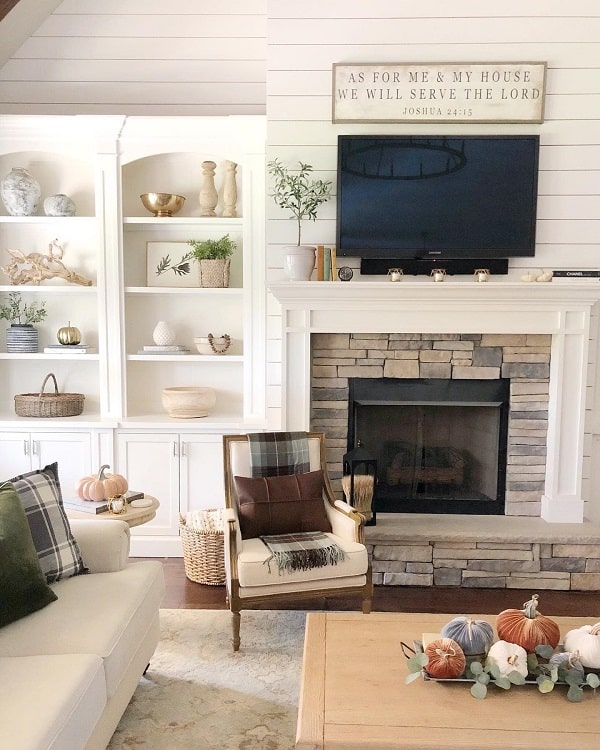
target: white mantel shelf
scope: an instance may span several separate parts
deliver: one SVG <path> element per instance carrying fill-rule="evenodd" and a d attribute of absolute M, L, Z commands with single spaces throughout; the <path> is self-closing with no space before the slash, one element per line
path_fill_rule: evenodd
<path fill-rule="evenodd" d="M 377 281 L 331 282 L 273 282 L 268 288 L 280 304 L 282 313 L 284 428 L 291 430 L 310 429 L 311 333 L 391 333 L 550 334 L 552 338 L 548 416 L 548 450 L 545 487 L 541 500 L 542 518 L 549 522 L 583 523 L 582 476 L 586 395 L 589 373 L 589 348 L 592 312 L 600 300 L 600 283 L 596 281 L 527 282 L 502 280 L 482 283 L 449 279 L 440 282 L 405 280 L 401 282 Z"/>
<path fill-rule="evenodd" d="M 486 332 L 539 332 L 552 333 L 561 329 L 565 322 L 560 314 L 569 311 L 589 311 L 600 299 L 600 282 L 525 282 L 493 281 L 482 283 L 448 280 L 442 282 L 405 280 L 401 282 L 356 281 L 351 282 L 275 282 L 268 288 L 286 311 L 310 311 L 310 329 L 316 331 L 343 330 L 336 319 L 336 329 L 331 328 L 331 314 L 337 317 L 361 309 L 360 319 L 354 321 L 352 332 L 387 331 L 375 322 L 381 311 L 400 317 L 403 325 L 402 332 L 425 332 L 426 312 L 443 313 L 442 320 L 435 316 L 430 322 L 435 325 L 435 332 L 484 332 L 478 327 L 479 319 L 470 317 L 484 306 L 487 313 L 501 313 L 501 318 L 495 321 L 488 319 Z M 523 320 L 524 312 L 528 317 L 528 322 Z M 386 315 L 386 324 L 391 322 Z M 327 316 L 319 315 L 323 310 Z"/>

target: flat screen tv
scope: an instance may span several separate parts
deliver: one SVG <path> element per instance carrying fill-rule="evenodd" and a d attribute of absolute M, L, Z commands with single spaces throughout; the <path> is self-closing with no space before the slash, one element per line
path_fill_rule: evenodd
<path fill-rule="evenodd" d="M 476 136 L 447 137 L 440 136 L 339 135 L 338 140 L 337 204 L 336 246 L 338 255 L 394 261 L 409 259 L 440 261 L 456 259 L 476 259 L 481 261 L 522 256 L 534 256 L 537 200 L 539 137 L 535 135 Z"/>

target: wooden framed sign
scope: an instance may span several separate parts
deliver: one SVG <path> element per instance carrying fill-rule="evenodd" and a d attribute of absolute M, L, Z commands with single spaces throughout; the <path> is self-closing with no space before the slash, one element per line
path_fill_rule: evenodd
<path fill-rule="evenodd" d="M 542 123 L 543 119 L 546 69 L 546 62 L 499 63 L 416 63 L 382 64 L 358 63 L 333 65 L 333 103 L 332 122 L 337 123 L 386 122 L 473 122 Z"/>

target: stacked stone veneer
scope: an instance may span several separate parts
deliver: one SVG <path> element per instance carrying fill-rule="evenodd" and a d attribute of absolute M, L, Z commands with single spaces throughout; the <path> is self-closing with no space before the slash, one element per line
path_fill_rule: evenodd
<path fill-rule="evenodd" d="M 312 334 L 311 409 L 311 429 L 326 433 L 328 470 L 336 494 L 341 498 L 342 458 L 347 449 L 348 403 L 348 378 L 377 378 L 510 379 L 505 515 L 539 517 L 545 478 L 551 335 L 479 334 L 323 333 Z M 586 589 L 600 589 L 600 548 L 594 544 L 572 544 L 528 542 L 470 537 L 467 530 L 462 541 L 438 539 L 416 540 L 413 533 L 377 540 L 377 526 L 367 529 L 375 584 L 394 585 Z"/>
<path fill-rule="evenodd" d="M 447 334 L 368 334 L 312 334 L 311 421 L 312 429 L 325 432 L 327 439 L 328 470 L 335 490 L 341 498 L 342 458 L 347 449 L 348 405 L 348 378 L 390 378 L 487 379 L 510 378 L 505 515 L 540 516 L 545 477 L 551 335 Z"/>

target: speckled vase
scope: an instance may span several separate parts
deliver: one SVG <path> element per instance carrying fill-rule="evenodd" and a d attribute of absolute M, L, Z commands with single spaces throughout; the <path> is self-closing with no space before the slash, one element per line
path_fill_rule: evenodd
<path fill-rule="evenodd" d="M 31 216 L 36 214 L 40 200 L 41 194 L 40 183 L 24 168 L 13 168 L 10 173 L 3 178 L 0 183 L 0 196 L 8 214 L 14 216 Z"/>
<path fill-rule="evenodd" d="M 56 194 L 45 198 L 43 203 L 44 213 L 48 216 L 53 217 L 74 216 L 76 212 L 76 206 L 73 200 L 68 196 L 64 194 Z"/>

